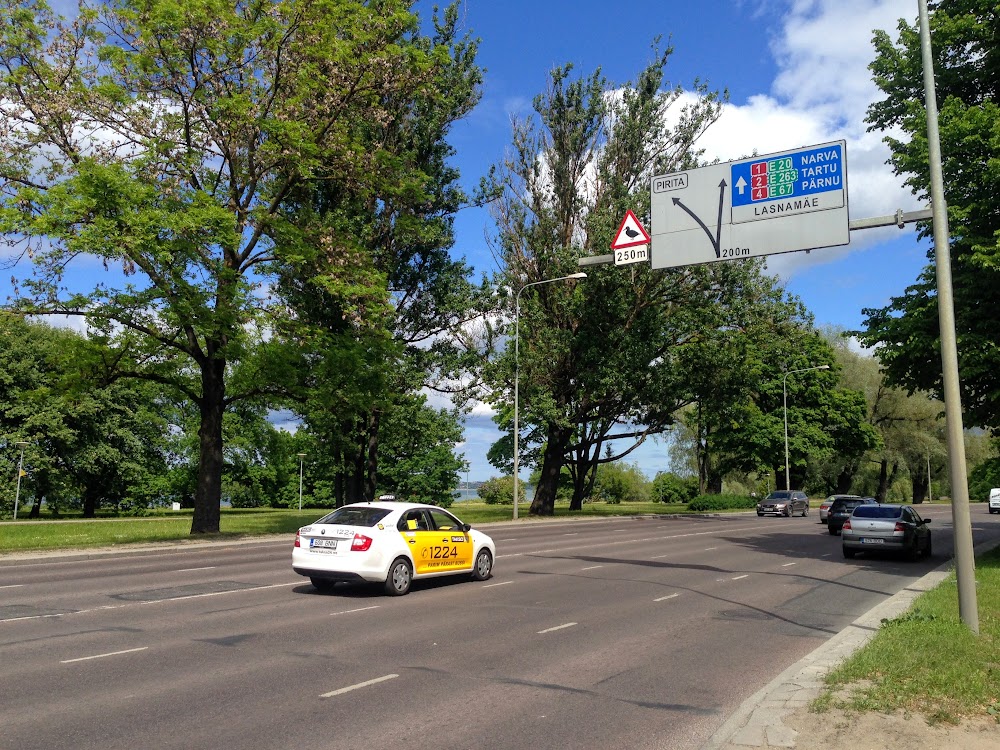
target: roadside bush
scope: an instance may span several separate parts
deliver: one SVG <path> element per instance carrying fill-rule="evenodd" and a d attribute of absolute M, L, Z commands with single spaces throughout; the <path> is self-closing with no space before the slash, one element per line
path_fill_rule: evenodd
<path fill-rule="evenodd" d="M 483 483 L 478 490 L 478 495 L 487 505 L 513 505 L 513 476 L 507 476 L 503 477 L 494 477 Z"/>
<path fill-rule="evenodd" d="M 659 472 L 653 480 L 651 488 L 651 494 L 653 502 L 674 503 L 684 503 L 690 501 L 698 496 L 698 482 L 696 477 L 683 478 L 671 472 Z"/>
<path fill-rule="evenodd" d="M 736 509 L 752 509 L 756 507 L 756 499 L 742 495 L 711 495 L 701 496 L 694 499 L 688 504 L 688 509 L 692 511 L 716 511 Z"/>
<path fill-rule="evenodd" d="M 622 462 L 614 462 L 600 465 L 597 470 L 597 477 L 593 492 L 595 499 L 611 504 L 619 504 L 623 502 L 646 502 L 650 499 L 649 483 L 637 464 L 629 464 Z"/>

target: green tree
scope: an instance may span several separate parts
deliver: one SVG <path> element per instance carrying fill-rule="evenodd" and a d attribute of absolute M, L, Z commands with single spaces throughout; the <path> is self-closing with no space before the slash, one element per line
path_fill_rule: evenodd
<path fill-rule="evenodd" d="M 455 446 L 463 440 L 463 430 L 456 413 L 427 406 L 424 395 L 404 399 L 388 411 L 382 423 L 382 437 L 378 444 L 383 468 L 380 473 L 379 488 L 394 493 L 401 500 L 430 503 L 446 507 L 452 504 L 461 473 L 467 471 L 467 462 L 455 453 Z"/>
<path fill-rule="evenodd" d="M 533 514 L 551 515 L 563 465 L 570 467 L 574 488 L 571 508 L 578 508 L 593 486 L 597 465 L 623 458 L 652 434 L 662 431 L 683 401 L 669 352 L 703 329 L 734 268 L 696 267 L 659 272 L 633 265 L 628 268 L 593 268 L 583 284 L 545 284 L 521 294 L 518 374 L 528 459 L 540 466 L 540 477 L 531 508 Z M 510 290 L 510 304 L 525 285 L 570 274 L 580 256 L 603 254 L 627 208 L 648 218 L 650 176 L 696 164 L 698 137 L 719 117 L 722 97 L 697 84 L 695 103 L 680 104 L 681 87 L 663 91 L 664 70 L 672 50 L 667 48 L 630 84 L 613 91 L 600 72 L 573 80 L 571 65 L 553 70 L 548 91 L 534 100 L 535 116 L 515 123 L 512 154 L 493 175 L 499 254 L 505 266 L 500 285 Z M 513 382 L 513 348 L 510 344 L 490 375 L 493 402 L 510 401 Z M 608 456 L 606 446 L 618 440 L 624 447 Z"/>
<path fill-rule="evenodd" d="M 337 296 L 357 327 L 366 327 L 387 308 L 387 292 L 356 236 L 326 231 L 318 235 L 301 231 L 285 209 L 303 184 L 326 179 L 363 192 L 389 152 L 357 136 L 363 124 L 391 120 L 399 91 L 416 91 L 433 81 L 435 60 L 448 52 L 412 43 L 418 27 L 407 0 L 368 3 L 357 0 L 243 0 L 225 5 L 212 0 L 84 3 L 72 24 L 55 16 L 43 1 L 0 3 L 0 97 L 5 103 L 5 132 L 0 144 L 0 225 L 9 241 L 31 246 L 35 272 L 19 305 L 26 312 L 85 315 L 94 332 L 111 350 L 115 373 L 164 383 L 192 401 L 199 409 L 198 479 L 191 533 L 218 532 L 224 456 L 223 415 L 237 401 L 267 397 L 283 378 L 267 373 L 280 340 L 272 336 L 285 309 L 265 293 L 275 267 L 321 253 L 325 290 Z M 88 294 L 64 295 L 62 282 L 72 257 L 91 253 L 130 279 L 120 290 L 99 285 Z"/>
<path fill-rule="evenodd" d="M 1000 195 L 995 188 L 1000 180 L 1000 100 L 1000 46 L 997 35 L 1000 24 L 1000 9 L 993 0 L 943 0 L 930 3 L 930 18 L 945 191 L 950 232 L 955 318 L 966 425 L 997 426 L 1000 421 L 1000 361 L 995 344 L 1000 321 Z M 929 201 L 929 165 L 919 33 L 917 26 L 901 19 L 896 43 L 884 32 L 875 32 L 876 60 L 871 64 L 874 80 L 887 97 L 870 106 L 867 117 L 872 130 L 886 132 L 893 168 L 917 196 Z M 912 391 L 922 390 L 941 397 L 941 365 L 935 266 L 928 264 L 913 285 L 883 308 L 863 310 L 866 318 L 859 336 L 864 344 L 876 350 L 890 383 Z M 931 227 L 924 224 L 920 235 L 929 236 Z"/>

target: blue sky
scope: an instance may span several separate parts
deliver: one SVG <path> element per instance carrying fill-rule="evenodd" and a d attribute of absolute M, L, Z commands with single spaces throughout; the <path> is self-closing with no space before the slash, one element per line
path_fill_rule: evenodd
<path fill-rule="evenodd" d="M 894 38 L 898 18 L 912 22 L 918 12 L 916 0 L 621 0 L 612 3 L 589 0 L 462 0 L 462 25 L 481 40 L 479 62 L 486 70 L 482 101 L 474 112 L 455 128 L 452 140 L 465 185 L 471 190 L 490 165 L 499 161 L 510 141 L 510 118 L 530 114 L 532 97 L 544 90 L 550 69 L 571 62 L 582 76 L 600 67 L 610 81 L 623 84 L 636 76 L 652 58 L 651 44 L 658 34 L 675 49 L 667 68 L 669 84 L 689 87 L 696 78 L 730 94 L 731 104 L 701 142 L 709 158 L 724 161 L 843 139 L 847 145 L 847 173 L 851 219 L 876 216 L 920 207 L 884 163 L 888 153 L 879 134 L 867 133 L 864 118 L 868 104 L 879 97 L 867 67 L 873 57 L 871 38 L 873 28 L 888 29 Z M 917 243 L 913 228 L 854 231 L 849 246 L 769 257 L 769 269 L 786 281 L 788 291 L 800 297 L 819 323 L 858 328 L 864 307 L 880 307 L 914 281 L 926 261 L 926 242 Z M 487 212 L 469 208 L 458 216 L 455 253 L 465 257 L 481 275 L 495 270 L 483 233 L 490 230 Z M 486 461 L 486 451 L 498 435 L 486 404 L 467 419 L 465 441 L 459 449 L 470 463 L 469 479 L 482 481 L 497 473 Z M 644 446 L 630 456 L 650 477 L 668 466 L 666 446 L 661 442 Z M 101 272 L 97 262 L 78 265 L 79 281 Z M 0 301 L 11 295 L 10 272 L 0 277 Z M 434 1 L 418 0 L 416 8 L 427 19 Z"/>

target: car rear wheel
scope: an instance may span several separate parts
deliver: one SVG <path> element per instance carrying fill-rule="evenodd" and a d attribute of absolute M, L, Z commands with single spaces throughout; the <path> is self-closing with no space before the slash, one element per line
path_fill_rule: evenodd
<path fill-rule="evenodd" d="M 856 550 L 848 548 L 845 545 L 842 549 L 844 557 L 848 559 L 854 558 L 856 554 Z"/>
<path fill-rule="evenodd" d="M 836 529 L 831 525 L 832 526 L 828 526 L 828 531 L 830 535 L 837 535 L 837 529 Z"/>
<path fill-rule="evenodd" d="M 405 595 L 409 591 L 412 581 L 412 570 L 409 561 L 403 557 L 399 557 L 394 560 L 389 569 L 387 577 L 384 585 L 384 589 L 387 594 L 393 596 L 400 596 Z"/>
<path fill-rule="evenodd" d="M 472 576 L 475 581 L 483 581 L 489 579 L 491 576 L 493 561 L 491 553 L 486 549 L 481 549 L 476 558 Z"/>
<path fill-rule="evenodd" d="M 314 577 L 310 577 L 310 582 L 316 590 L 322 593 L 327 593 L 333 590 L 336 582 L 331 580 Z"/>
<path fill-rule="evenodd" d="M 807 517 L 809 513 L 809 508 L 808 504 L 806 504 L 802 512 L 802 517 Z"/>

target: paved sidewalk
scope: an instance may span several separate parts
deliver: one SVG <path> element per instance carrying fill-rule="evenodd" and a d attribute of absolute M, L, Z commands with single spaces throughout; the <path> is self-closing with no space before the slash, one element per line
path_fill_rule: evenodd
<path fill-rule="evenodd" d="M 746 750 L 750 748 L 795 748 L 797 732 L 784 724 L 784 718 L 798 709 L 807 707 L 821 692 L 824 676 L 867 643 L 881 627 L 883 619 L 893 619 L 906 612 L 918 596 L 940 584 L 952 571 L 955 560 L 949 559 L 936 569 L 864 614 L 835 636 L 780 674 L 769 684 L 747 699 L 702 748 L 702 750 Z M 995 545 L 988 544 L 974 550 L 977 556 Z"/>

